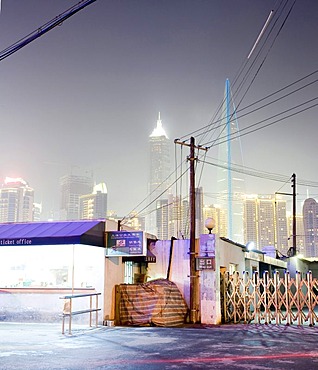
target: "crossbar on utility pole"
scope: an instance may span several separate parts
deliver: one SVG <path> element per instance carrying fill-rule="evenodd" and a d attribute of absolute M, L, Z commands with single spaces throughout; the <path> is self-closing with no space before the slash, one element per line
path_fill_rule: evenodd
<path fill-rule="evenodd" d="M 197 321 L 198 306 L 197 303 L 198 291 L 198 287 L 197 274 L 195 266 L 195 217 L 196 213 L 195 206 L 195 161 L 198 159 L 195 156 L 195 149 L 199 149 L 207 151 L 209 149 L 199 146 L 195 146 L 195 141 L 194 137 L 190 137 L 190 144 L 176 140 L 174 142 L 181 145 L 190 146 L 190 155 L 187 157 L 190 162 L 190 187 L 189 191 L 190 203 L 190 323 L 196 323 Z"/>

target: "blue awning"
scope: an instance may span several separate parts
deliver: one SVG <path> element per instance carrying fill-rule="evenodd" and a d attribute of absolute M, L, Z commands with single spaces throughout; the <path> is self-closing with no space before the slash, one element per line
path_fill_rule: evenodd
<path fill-rule="evenodd" d="M 105 228 L 105 221 L 91 220 L 83 221 L 69 221 L 47 222 L 12 223 L 0 224 L 0 246 L 20 245 L 45 245 L 68 244 L 82 244 L 103 247 L 105 246 L 104 238 Z"/>

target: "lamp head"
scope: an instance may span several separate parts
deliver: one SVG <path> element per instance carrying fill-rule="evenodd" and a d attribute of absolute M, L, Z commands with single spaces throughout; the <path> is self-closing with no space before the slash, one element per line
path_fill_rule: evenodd
<path fill-rule="evenodd" d="M 249 252 L 250 251 L 251 251 L 255 249 L 255 244 L 252 240 L 251 242 L 248 242 L 246 246 Z"/>
<path fill-rule="evenodd" d="M 212 218 L 207 218 L 205 222 L 205 226 L 209 231 L 210 235 L 212 230 L 215 226 L 215 220 Z"/>

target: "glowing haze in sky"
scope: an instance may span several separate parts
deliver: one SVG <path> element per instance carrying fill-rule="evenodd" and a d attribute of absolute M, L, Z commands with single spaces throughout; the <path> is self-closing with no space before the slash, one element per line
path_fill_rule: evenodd
<path fill-rule="evenodd" d="M 36 201 L 43 202 L 45 216 L 52 210 L 57 210 L 59 195 L 58 178 L 71 171 L 84 170 L 93 174 L 97 182 L 106 182 L 109 196 L 109 207 L 124 216 L 137 206 L 147 195 L 148 167 L 148 139 L 155 127 L 159 110 L 163 127 L 171 141 L 187 135 L 209 123 L 222 100 L 226 77 L 233 83 L 272 9 L 277 9 L 281 3 L 286 3 L 281 22 L 294 1 L 248 0 L 233 1 L 225 0 L 97 0 L 62 24 L 0 63 L 0 104 L 1 136 L 0 177 L 23 177 L 35 191 Z M 314 0 L 297 0 L 273 45 L 267 44 L 268 55 L 260 67 L 260 61 L 254 67 L 254 72 L 261 67 L 240 106 L 244 107 L 317 70 L 318 1 Z M 295 172 L 298 178 L 317 182 L 317 108 L 311 108 L 300 114 L 245 136 L 241 140 L 244 164 L 257 170 L 289 176 Z M 1 4 L 0 23 L 0 50 L 4 49 L 77 3 L 77 0 L 3 0 Z M 240 128 L 317 97 L 317 86 L 314 82 L 310 86 L 266 109 L 239 119 Z M 246 177 L 247 191 L 260 194 L 277 192 L 284 184 L 254 177 Z M 215 168 L 205 165 L 201 184 L 210 196 L 204 203 L 215 203 Z M 299 189 L 299 201 L 305 199 L 307 188 L 303 187 Z M 217 159 L 217 148 L 212 148 L 207 155 Z M 312 196 L 318 193 L 314 186 L 307 189 Z M 280 190 L 290 191 L 290 183 Z M 315 74 L 308 82 L 317 79 Z M 189 153 L 184 148 L 183 157 Z M 243 98 L 243 90 L 238 99 Z"/>

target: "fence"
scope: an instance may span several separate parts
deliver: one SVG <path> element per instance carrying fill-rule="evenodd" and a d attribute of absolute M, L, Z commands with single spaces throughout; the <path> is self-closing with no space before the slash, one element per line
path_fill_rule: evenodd
<path fill-rule="evenodd" d="M 222 305 L 223 320 L 226 322 L 263 323 L 267 324 L 271 323 L 280 324 L 284 323 L 289 325 L 295 323 L 302 325 L 306 323 L 313 327 L 318 321 L 318 283 L 317 279 L 313 279 L 311 271 L 307 273 L 305 278 L 302 278 L 302 274 L 297 272 L 295 278 L 291 278 L 289 272 L 285 272 L 284 277 L 279 277 L 279 272 L 274 272 L 272 279 L 266 271 L 261 278 L 256 271 L 251 279 L 248 273 L 244 273 L 241 278 L 237 272 L 230 276 L 228 273 L 223 274 L 221 287 L 223 296 Z"/>

